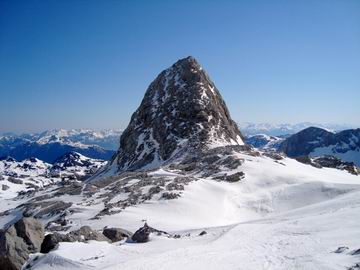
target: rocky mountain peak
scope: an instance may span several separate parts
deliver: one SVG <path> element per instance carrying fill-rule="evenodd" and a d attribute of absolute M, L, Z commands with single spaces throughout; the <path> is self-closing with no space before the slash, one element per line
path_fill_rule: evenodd
<path fill-rule="evenodd" d="M 235 123 L 231 118 L 228 110 L 217 88 L 195 58 L 189 57 L 179 60 L 169 68 L 161 72 L 148 88 L 139 107 L 132 116 L 128 126 L 121 136 L 119 149 L 111 164 L 117 166 L 118 171 L 156 167 L 171 158 L 178 153 L 185 149 L 194 148 L 213 147 L 225 145 L 243 144 L 242 136 Z"/>

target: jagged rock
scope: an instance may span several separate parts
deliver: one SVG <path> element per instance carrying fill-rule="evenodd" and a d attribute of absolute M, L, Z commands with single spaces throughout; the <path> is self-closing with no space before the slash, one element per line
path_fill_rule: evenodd
<path fill-rule="evenodd" d="M 161 231 L 153 228 L 147 225 L 147 223 L 145 223 L 143 227 L 139 228 L 132 236 L 131 239 L 135 242 L 140 243 L 144 243 L 149 241 L 150 240 L 149 235 L 150 237 L 150 233 L 156 233 L 159 235 L 164 234 L 169 235 L 167 232 Z"/>
<path fill-rule="evenodd" d="M 125 238 L 131 238 L 133 234 L 130 232 L 126 230 L 119 228 L 104 228 L 103 232 L 104 236 L 111 240 L 111 242 L 117 242 L 122 240 Z"/>
<path fill-rule="evenodd" d="M 207 232 L 205 231 L 203 231 L 199 233 L 199 236 L 202 236 L 207 234 Z"/>
<path fill-rule="evenodd" d="M 5 191 L 9 189 L 10 187 L 8 185 L 2 184 L 2 190 Z"/>
<path fill-rule="evenodd" d="M 44 238 L 44 228 L 42 224 L 37 220 L 33 218 L 23 218 L 14 224 L 14 225 L 17 232 L 17 235 L 23 239 L 27 243 L 25 244 L 29 245 L 31 250 L 38 251 Z"/>
<path fill-rule="evenodd" d="M 245 176 L 246 175 L 242 172 L 239 172 L 235 173 L 231 175 L 227 175 L 225 178 L 226 181 L 231 182 L 237 182 L 244 178 Z"/>
<path fill-rule="evenodd" d="M 0 265 L 2 270 L 20 270 L 22 266 L 26 261 L 31 253 L 39 252 L 41 244 L 44 238 L 44 228 L 40 222 L 33 218 L 22 218 L 17 222 L 6 230 L 0 232 Z"/>
<path fill-rule="evenodd" d="M 132 116 L 130 123 L 120 138 L 120 148 L 109 164 L 98 176 L 114 167 L 118 172 L 138 170 L 144 167 L 149 168 L 154 168 L 165 162 L 182 154 L 183 150 L 208 148 L 214 145 L 230 145 L 243 144 L 243 137 L 235 123 L 231 118 L 228 110 L 218 90 L 207 74 L 193 57 L 188 57 L 178 61 L 168 69 L 160 73 L 158 77 L 151 83 L 145 94 L 140 106 Z M 189 164 L 183 168 L 188 171 L 193 169 L 196 164 Z"/>
<path fill-rule="evenodd" d="M 148 225 L 146 223 L 144 226 L 137 230 L 134 234 L 131 239 L 136 242 L 139 243 L 144 243 L 149 241 L 149 236 L 151 232 L 150 227 L 146 226 Z"/>

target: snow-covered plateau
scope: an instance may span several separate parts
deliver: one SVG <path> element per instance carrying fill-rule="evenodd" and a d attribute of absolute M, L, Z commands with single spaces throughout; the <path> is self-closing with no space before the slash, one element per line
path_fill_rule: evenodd
<path fill-rule="evenodd" d="M 124 241 L 113 244 L 105 242 L 91 241 L 87 243 L 61 243 L 58 249 L 45 255 L 41 254 L 31 255 L 37 260 L 31 263 L 33 269 L 348 269 L 360 262 L 360 255 L 350 255 L 360 248 L 360 177 L 335 169 L 324 168 L 320 169 L 286 158 L 279 161 L 268 157 L 236 153 L 236 157 L 244 161 L 242 165 L 230 173 L 241 171 L 245 173 L 245 178 L 238 182 L 231 183 L 194 176 L 196 180 L 186 185 L 179 198 L 171 200 L 160 199 L 162 191 L 151 199 L 141 204 L 128 207 L 117 213 L 103 216 L 99 219 L 91 219 L 104 205 L 100 195 L 87 199 L 82 196 L 67 196 L 61 199 L 74 202 L 72 208 L 75 212 L 68 218 L 74 229 L 86 224 L 99 230 L 106 226 L 120 227 L 133 231 L 142 226 L 144 219 L 153 227 L 182 236 L 177 239 L 153 235 L 148 243 L 140 244 Z M 161 168 L 150 173 L 159 177 L 171 178 L 184 175 Z M 206 235 L 198 236 L 201 231 L 206 231 Z M 342 252 L 337 251 L 340 247 L 345 247 Z M 119 196 L 114 201 L 124 199 Z"/>

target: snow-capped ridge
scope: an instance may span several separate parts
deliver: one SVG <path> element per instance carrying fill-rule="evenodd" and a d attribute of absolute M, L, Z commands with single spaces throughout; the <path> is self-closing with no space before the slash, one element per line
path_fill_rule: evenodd
<path fill-rule="evenodd" d="M 353 162 L 358 166 L 360 166 L 360 129 L 350 129 L 334 133 L 321 128 L 313 127 L 309 127 L 289 137 L 282 142 L 279 149 L 291 157 L 297 157 L 307 155 L 314 157 L 329 155 L 334 156 L 348 162 Z"/>

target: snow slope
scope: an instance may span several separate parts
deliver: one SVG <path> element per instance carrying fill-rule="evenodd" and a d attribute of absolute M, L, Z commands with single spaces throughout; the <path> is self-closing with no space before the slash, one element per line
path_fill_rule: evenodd
<path fill-rule="evenodd" d="M 102 242 L 78 243 L 61 243 L 60 248 L 46 255 L 41 255 L 33 264 L 32 269 L 243 269 L 345 269 L 360 262 L 360 256 L 351 255 L 352 250 L 360 249 L 360 177 L 339 170 L 326 168 L 319 169 L 288 158 L 278 161 L 262 156 L 257 157 L 236 153 L 244 162 L 236 171 L 242 170 L 245 174 L 244 180 L 235 183 L 219 182 L 198 177 L 198 181 L 192 182 L 186 187 L 180 198 L 172 200 L 163 200 L 155 198 L 142 204 L 129 207 L 117 214 L 104 216 L 100 219 L 89 219 L 90 215 L 101 208 L 101 203 L 90 205 L 78 198 L 76 205 L 77 213 L 69 217 L 73 224 L 88 225 L 99 230 L 105 226 L 117 226 L 133 230 L 142 225 L 144 218 L 153 227 L 182 235 L 181 239 L 171 239 L 160 236 L 152 236 L 152 241 L 144 244 L 124 243 L 110 244 Z M 165 176 L 177 174 L 162 168 L 152 173 Z M 342 253 L 333 253 L 341 245 L 349 248 Z M 203 229 L 208 233 L 203 236 L 197 236 Z"/>

